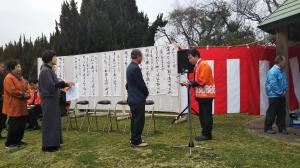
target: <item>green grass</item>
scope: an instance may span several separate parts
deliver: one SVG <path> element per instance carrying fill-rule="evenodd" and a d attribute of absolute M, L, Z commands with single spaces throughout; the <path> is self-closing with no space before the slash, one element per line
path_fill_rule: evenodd
<path fill-rule="evenodd" d="M 256 135 L 247 130 L 245 124 L 254 117 L 242 115 L 215 116 L 214 133 L 214 140 L 202 143 L 195 143 L 202 148 L 193 148 L 193 158 L 188 158 L 188 149 L 182 149 L 172 148 L 173 145 L 187 144 L 188 136 L 186 124 L 172 125 L 170 124 L 173 118 L 157 118 L 157 126 L 159 130 L 156 134 L 144 135 L 144 139 L 151 145 L 149 147 L 141 149 L 133 148 L 129 147 L 129 137 L 128 126 L 126 132 L 120 131 L 114 131 L 110 133 L 101 132 L 95 133 L 87 133 L 85 129 L 81 131 L 64 131 L 64 143 L 61 151 L 54 153 L 45 153 L 41 152 L 41 136 L 40 132 L 26 132 L 24 140 L 28 143 L 28 146 L 13 150 L 8 150 L 4 148 L 4 139 L 0 141 L 3 145 L 0 149 L 0 167 L 36 168 L 49 167 L 57 168 L 64 167 L 68 168 L 75 167 L 122 167 L 126 168 L 131 167 L 213 167 L 247 167 L 251 168 L 258 167 L 277 168 L 285 167 L 298 168 L 300 164 L 300 146 L 287 143 Z M 194 135 L 200 131 L 198 118 L 194 117 Z M 129 124 L 128 120 L 121 122 L 120 128 L 123 128 L 125 123 Z M 146 123 L 145 134 L 149 123 L 147 118 Z M 67 124 L 66 119 L 64 119 L 64 128 Z"/>

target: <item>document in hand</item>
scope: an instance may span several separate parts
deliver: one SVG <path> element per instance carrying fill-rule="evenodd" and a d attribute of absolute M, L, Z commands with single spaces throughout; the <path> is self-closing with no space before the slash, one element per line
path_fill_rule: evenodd
<path fill-rule="evenodd" d="M 79 98 L 80 95 L 79 94 L 78 85 L 77 85 L 73 87 L 72 87 L 69 89 L 68 90 L 66 93 L 66 100 L 69 101 L 75 100 Z"/>

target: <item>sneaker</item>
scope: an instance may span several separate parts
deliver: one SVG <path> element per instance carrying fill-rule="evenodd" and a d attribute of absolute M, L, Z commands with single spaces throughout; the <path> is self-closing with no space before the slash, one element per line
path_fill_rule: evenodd
<path fill-rule="evenodd" d="M 5 147 L 7 148 L 5 149 L 15 149 L 20 147 L 17 145 L 9 145 Z"/>
<path fill-rule="evenodd" d="M 275 131 L 271 129 L 272 130 L 265 130 L 264 132 L 268 134 L 276 134 L 276 131 Z"/>
<path fill-rule="evenodd" d="M 289 134 L 287 130 L 285 129 L 279 129 L 279 133 L 287 135 Z"/>
<path fill-rule="evenodd" d="M 131 144 L 132 147 L 147 147 L 148 145 L 148 143 L 143 142 L 137 145 Z"/>
<path fill-rule="evenodd" d="M 198 141 L 203 141 L 210 140 L 213 138 L 210 136 L 199 135 L 195 137 L 195 140 Z"/>
<path fill-rule="evenodd" d="M 130 144 L 133 144 L 131 142 L 133 141 L 130 140 Z M 146 141 L 142 140 L 142 144 L 143 143 Z"/>

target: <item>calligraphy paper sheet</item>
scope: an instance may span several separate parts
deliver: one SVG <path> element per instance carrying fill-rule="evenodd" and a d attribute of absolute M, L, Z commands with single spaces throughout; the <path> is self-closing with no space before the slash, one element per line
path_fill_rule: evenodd
<path fill-rule="evenodd" d="M 102 66 L 103 86 L 103 90 L 104 96 L 121 96 L 121 88 L 122 90 L 121 83 L 122 78 L 121 65 L 121 60 L 120 51 L 112 51 L 114 52 L 109 52 L 101 53 L 102 62 Z"/>
<path fill-rule="evenodd" d="M 98 96 L 98 58 L 97 54 L 88 54 L 84 55 L 73 56 L 74 74 L 74 82 L 78 84 L 79 85 L 78 90 L 79 90 L 79 94 L 84 97 L 94 96 Z"/>
<path fill-rule="evenodd" d="M 55 68 L 55 72 L 58 78 L 63 80 L 64 78 L 65 80 L 64 69 L 65 64 L 64 60 L 64 57 L 57 57 L 57 64 Z"/>

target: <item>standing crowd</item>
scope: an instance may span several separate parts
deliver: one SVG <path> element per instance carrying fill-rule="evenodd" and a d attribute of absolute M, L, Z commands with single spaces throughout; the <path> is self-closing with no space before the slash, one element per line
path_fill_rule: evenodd
<path fill-rule="evenodd" d="M 5 145 L 8 148 L 15 148 L 26 144 L 23 140 L 25 129 L 32 130 L 41 130 L 42 134 L 42 150 L 46 152 L 54 152 L 60 149 L 60 146 L 63 142 L 61 126 L 61 114 L 66 112 L 65 100 L 63 100 L 62 91 L 75 85 L 73 82 L 67 82 L 56 77 L 55 68 L 57 62 L 56 53 L 51 50 L 46 50 L 42 55 L 43 64 L 40 71 L 39 80 L 30 80 L 29 82 L 22 77 L 22 67 L 18 61 L 11 61 L 6 64 L 0 62 L 0 107 L 3 111 L 0 114 L 0 138 L 3 138 L 1 133 L 3 129 L 7 129 L 7 135 Z M 182 84 L 191 87 L 195 88 L 195 96 L 199 106 L 199 119 L 202 132 L 194 138 L 197 141 L 204 141 L 212 139 L 213 122 L 212 107 L 214 98 L 216 94 L 215 83 L 211 67 L 206 61 L 202 59 L 200 53 L 195 49 L 190 49 L 188 56 L 188 60 L 194 67 L 194 77 L 192 81 Z M 134 49 L 131 54 L 132 61 L 127 68 L 126 75 L 126 87 L 128 94 L 127 102 L 130 107 L 131 115 L 131 135 L 130 144 L 134 147 L 145 147 L 149 145 L 142 139 L 142 134 L 145 122 L 145 105 L 149 92 L 142 75 L 139 65 L 143 60 L 143 54 L 139 49 Z M 287 134 L 285 118 L 286 118 L 286 102 L 285 98 L 288 90 L 288 84 L 286 75 L 283 70 L 286 64 L 286 59 L 282 55 L 275 58 L 275 64 L 270 70 L 267 75 L 266 88 L 267 95 L 269 98 L 269 107 L 267 111 L 265 123 L 265 132 L 271 134 L 277 133 L 272 128 L 275 119 L 279 133 Z M 38 126 L 38 118 L 42 118 L 42 127 Z"/>
<path fill-rule="evenodd" d="M 60 118 L 63 112 L 65 114 L 65 105 L 62 109 L 61 97 L 62 93 L 61 89 L 74 86 L 74 83 L 70 82 L 66 82 L 57 78 L 54 71 L 57 60 L 55 51 L 47 50 L 42 55 L 43 65 L 39 77 L 40 80 L 31 80 L 27 81 L 22 74 L 22 65 L 16 60 L 12 60 L 5 64 L 0 62 L 0 92 L 1 96 L 0 101 L 0 107 L 2 111 L 0 114 L 0 138 L 5 139 L 2 133 L 6 128 L 7 132 L 5 146 L 10 149 L 26 145 L 27 143 L 23 141 L 24 133 L 27 128 L 29 131 L 40 130 L 41 128 L 37 120 L 42 119 L 42 150 L 46 152 L 51 152 L 59 150 L 62 140 L 61 123 Z"/>

